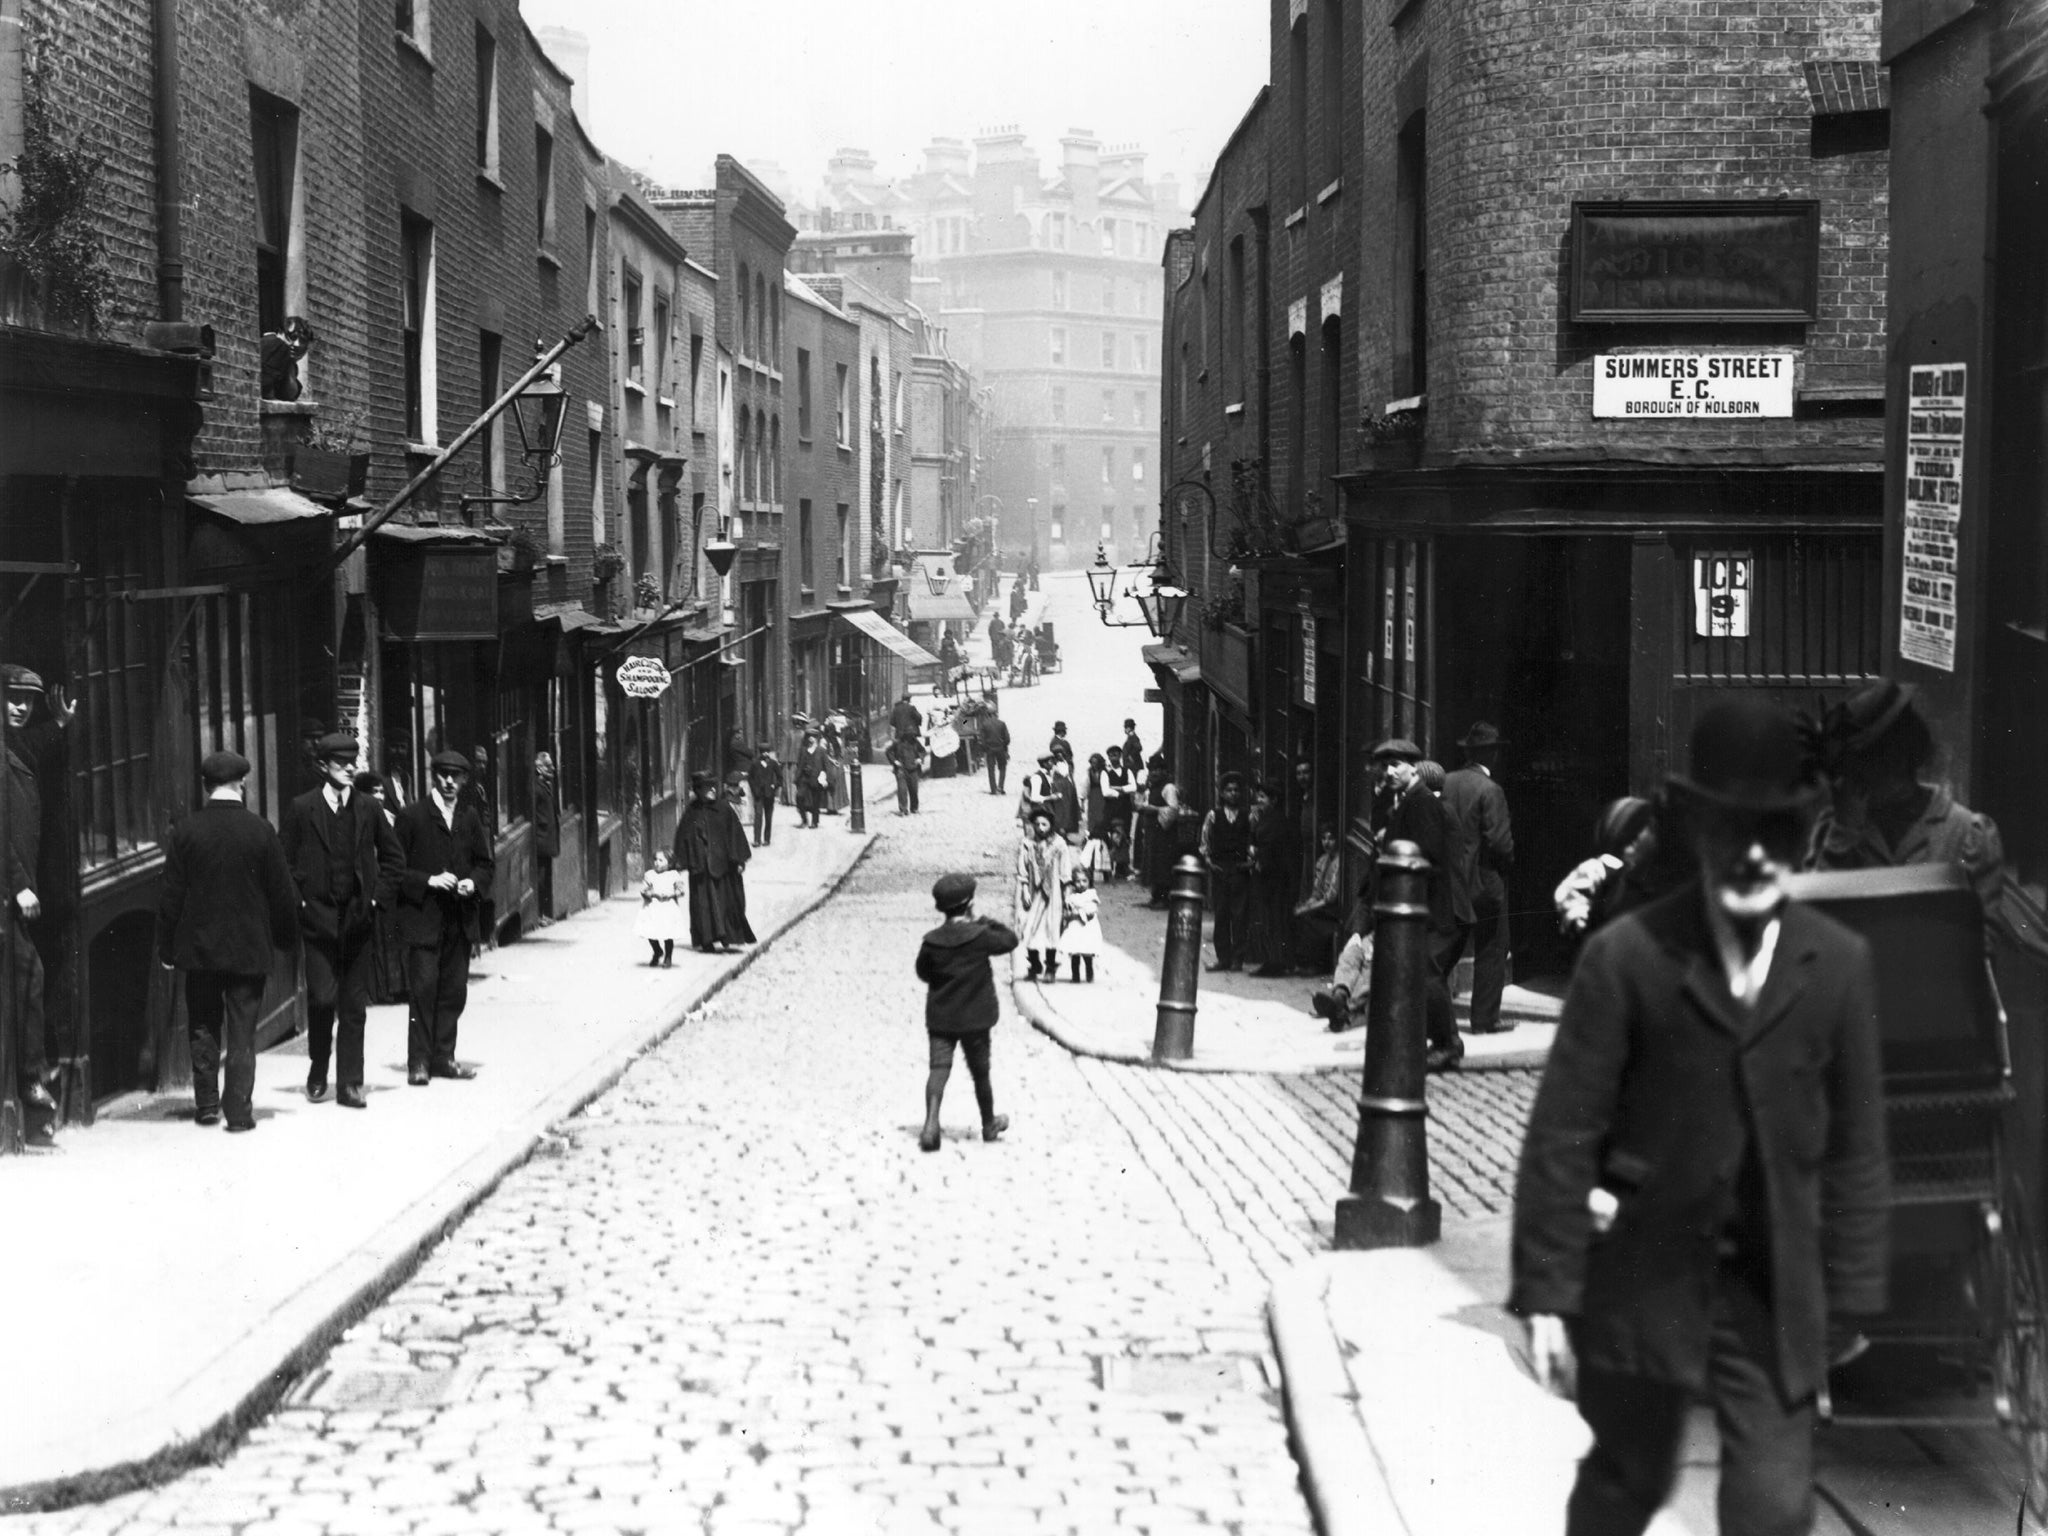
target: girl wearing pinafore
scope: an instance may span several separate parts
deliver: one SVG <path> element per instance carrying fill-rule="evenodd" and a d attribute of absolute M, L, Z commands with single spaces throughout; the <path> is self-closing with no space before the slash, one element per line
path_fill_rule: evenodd
<path fill-rule="evenodd" d="M 1069 958 L 1071 981 L 1078 983 L 1084 978 L 1093 983 L 1095 958 L 1103 946 L 1103 932 L 1100 920 L 1100 893 L 1092 885 L 1078 883 L 1066 893 L 1064 921 L 1059 940 L 1059 952 Z"/>
<path fill-rule="evenodd" d="M 652 951 L 649 966 L 672 966 L 674 942 L 688 936 L 688 919 L 683 903 L 685 883 L 682 873 L 671 868 L 670 857 L 666 851 L 657 850 L 654 855 L 654 865 L 643 878 L 641 889 L 643 907 L 636 923 L 635 933 L 648 942 Z"/>

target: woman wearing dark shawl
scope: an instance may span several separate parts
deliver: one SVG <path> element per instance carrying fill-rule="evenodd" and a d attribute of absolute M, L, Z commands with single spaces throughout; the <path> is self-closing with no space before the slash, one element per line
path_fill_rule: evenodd
<path fill-rule="evenodd" d="M 691 776 L 692 799 L 680 818 L 673 846 L 673 866 L 687 874 L 692 947 L 705 952 L 756 942 L 746 915 L 744 869 L 751 853 L 746 832 L 733 808 L 719 796 L 716 776 L 699 771 Z"/>

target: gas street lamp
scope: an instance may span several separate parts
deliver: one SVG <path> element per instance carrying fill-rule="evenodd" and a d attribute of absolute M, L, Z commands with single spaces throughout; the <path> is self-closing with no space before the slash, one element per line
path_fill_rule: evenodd
<path fill-rule="evenodd" d="M 560 462 L 560 442 L 564 428 L 569 397 L 551 371 L 538 376 L 512 397 L 511 412 L 520 443 L 520 453 L 534 478 L 524 495 L 501 493 L 464 493 L 459 497 L 462 507 L 490 505 L 526 505 L 540 498 L 545 489 L 550 471 Z M 536 359 L 543 355 L 541 347 L 536 347 Z"/>

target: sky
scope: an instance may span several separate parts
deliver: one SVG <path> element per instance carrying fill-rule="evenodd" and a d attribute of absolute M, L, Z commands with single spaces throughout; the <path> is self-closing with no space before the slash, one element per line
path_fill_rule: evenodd
<path fill-rule="evenodd" d="M 1263 0 L 1032 0 L 1011 6 L 980 0 L 727 0 L 717 5 L 668 0 L 523 0 L 522 11 L 534 29 L 558 24 L 590 38 L 588 129 L 604 152 L 671 185 L 702 185 L 717 153 L 781 163 L 799 196 L 815 192 L 831 152 L 844 145 L 868 149 L 885 177 L 919 168 L 922 148 L 934 135 L 969 139 L 992 125 L 1020 126 L 1047 169 L 1057 166 L 1060 136 L 1079 125 L 1108 144 L 1138 143 L 1149 152 L 1148 175 L 1177 174 L 1186 200 L 1266 78 L 1268 6 Z"/>

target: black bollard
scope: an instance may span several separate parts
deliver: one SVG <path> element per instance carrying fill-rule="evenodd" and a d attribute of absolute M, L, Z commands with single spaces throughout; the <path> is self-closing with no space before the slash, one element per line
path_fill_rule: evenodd
<path fill-rule="evenodd" d="M 1168 900 L 1169 913 L 1152 1054 L 1155 1062 L 1188 1060 L 1192 1057 L 1199 982 L 1206 875 L 1202 861 L 1192 854 L 1179 859 Z"/>
<path fill-rule="evenodd" d="M 1439 1240 L 1442 1208 L 1429 1194 L 1426 1129 L 1426 980 L 1429 963 L 1427 885 L 1432 867 L 1413 842 L 1395 841 L 1377 859 L 1379 881 L 1363 1087 L 1349 1194 L 1339 1200 L 1335 1216 L 1335 1245 L 1339 1250 L 1424 1246 Z"/>
<path fill-rule="evenodd" d="M 848 807 L 848 831 L 853 834 L 865 834 L 864 798 L 862 776 L 862 752 L 850 741 L 844 753 L 844 766 L 848 779 L 849 802 Z"/>

